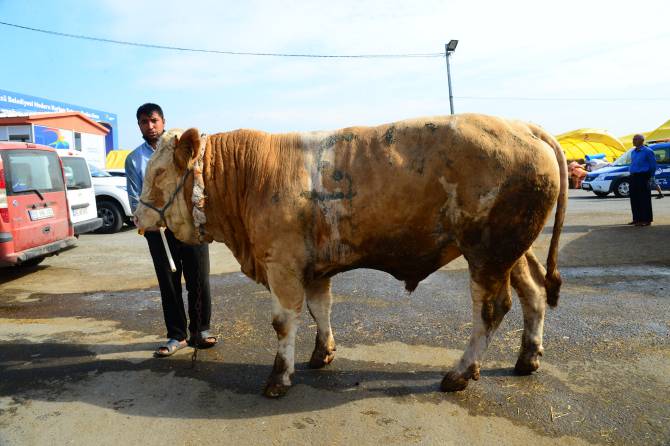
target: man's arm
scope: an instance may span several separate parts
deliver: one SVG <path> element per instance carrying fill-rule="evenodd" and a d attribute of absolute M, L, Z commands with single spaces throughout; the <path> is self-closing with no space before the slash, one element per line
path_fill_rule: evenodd
<path fill-rule="evenodd" d="M 141 173 L 133 161 L 133 157 L 129 155 L 125 161 L 126 180 L 127 192 L 132 213 L 136 210 L 142 187 L 142 180 Z"/>
<path fill-rule="evenodd" d="M 655 155 L 653 151 L 654 150 L 649 150 L 648 155 L 649 162 L 650 168 L 649 174 L 653 177 L 655 173 L 657 166 Z"/>

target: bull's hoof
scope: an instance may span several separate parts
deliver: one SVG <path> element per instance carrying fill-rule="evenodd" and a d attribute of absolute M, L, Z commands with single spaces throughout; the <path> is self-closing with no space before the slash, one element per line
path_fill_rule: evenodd
<path fill-rule="evenodd" d="M 540 363 L 538 357 L 531 358 L 523 357 L 519 357 L 515 365 L 514 369 L 514 373 L 517 375 L 524 376 L 529 375 L 536 371 L 539 367 Z"/>
<path fill-rule="evenodd" d="M 315 369 L 323 368 L 325 366 L 329 364 L 333 361 L 335 355 L 333 351 L 327 352 L 329 351 L 319 349 L 315 349 L 312 354 L 311 358 L 309 362 L 309 367 Z"/>
<path fill-rule="evenodd" d="M 469 379 L 454 371 L 449 371 L 444 377 L 440 385 L 440 389 L 445 392 L 450 392 L 461 391 L 465 389 L 468 384 Z"/>
<path fill-rule="evenodd" d="M 539 368 L 540 363 L 539 359 L 542 355 L 544 350 L 542 346 L 530 345 L 522 345 L 522 348 L 515 365 L 514 372 L 515 374 L 523 376 L 531 374 Z"/>
<path fill-rule="evenodd" d="M 281 383 L 275 382 L 268 382 L 263 393 L 265 397 L 272 398 L 278 398 L 284 396 L 288 391 L 291 385 L 286 385 Z"/>

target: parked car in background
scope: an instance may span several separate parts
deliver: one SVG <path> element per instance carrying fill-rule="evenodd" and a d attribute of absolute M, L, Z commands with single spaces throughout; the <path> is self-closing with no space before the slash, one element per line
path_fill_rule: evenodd
<path fill-rule="evenodd" d="M 629 168 L 631 161 L 631 153 L 633 149 L 629 149 L 608 167 L 604 167 L 588 174 L 582 183 L 582 189 L 594 192 L 597 196 L 604 197 L 613 192 L 616 197 L 628 197 L 630 192 Z M 661 142 L 663 143 L 651 144 L 648 147 L 653 150 L 657 161 L 657 169 L 655 175 L 656 183 L 660 186 L 662 190 L 670 190 L 670 142 Z"/>
<path fill-rule="evenodd" d="M 114 233 L 120 231 L 124 223 L 132 225 L 132 214 L 126 190 L 126 180 L 125 176 L 113 176 L 105 170 L 99 169 L 93 165 L 89 165 L 91 172 L 97 205 L 98 212 L 98 216 L 102 218 L 102 226 L 98 229 L 97 233 Z"/>
<path fill-rule="evenodd" d="M 62 161 L 65 178 L 68 201 L 70 209 L 70 216 L 74 229 L 75 236 L 96 230 L 102 226 L 102 219 L 98 217 L 95 194 L 87 161 L 81 154 L 75 151 L 67 149 L 56 149 Z"/>
<path fill-rule="evenodd" d="M 125 169 L 105 169 L 106 172 L 113 176 L 121 177 L 125 178 L 126 176 L 126 174 Z"/>
<path fill-rule="evenodd" d="M 29 143 L 3 142 L 0 145 L 0 266 L 35 266 L 46 258 L 77 246 L 70 216 L 62 164 L 54 148 Z"/>

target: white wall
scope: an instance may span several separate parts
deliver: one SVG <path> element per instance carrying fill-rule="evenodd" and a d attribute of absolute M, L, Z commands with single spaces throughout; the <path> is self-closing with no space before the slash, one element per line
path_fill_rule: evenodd
<path fill-rule="evenodd" d="M 81 133 L 81 141 L 82 155 L 91 163 L 102 169 L 105 169 L 106 154 L 105 145 L 105 139 L 104 135 L 98 135 L 83 133 Z"/>

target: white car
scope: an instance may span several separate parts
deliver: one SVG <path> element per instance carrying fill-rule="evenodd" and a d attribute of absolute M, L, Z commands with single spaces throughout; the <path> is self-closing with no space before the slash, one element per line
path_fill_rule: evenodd
<path fill-rule="evenodd" d="M 74 230 L 75 236 L 96 230 L 102 227 L 103 223 L 99 216 L 99 212 L 96 208 L 96 199 L 92 182 L 92 177 L 89 167 L 85 158 L 78 152 L 66 149 L 58 149 L 57 152 L 61 160 L 65 176 L 68 202 L 70 209 L 70 217 Z"/>
<path fill-rule="evenodd" d="M 103 220 L 102 227 L 96 232 L 103 233 L 114 233 L 120 231 L 124 223 L 132 226 L 132 214 L 126 190 L 126 178 L 122 176 L 113 176 L 107 172 L 89 164 L 94 185 L 98 214 Z"/>

